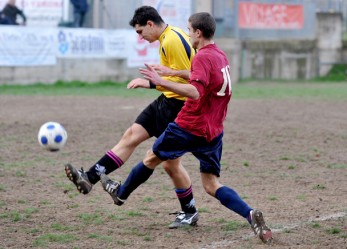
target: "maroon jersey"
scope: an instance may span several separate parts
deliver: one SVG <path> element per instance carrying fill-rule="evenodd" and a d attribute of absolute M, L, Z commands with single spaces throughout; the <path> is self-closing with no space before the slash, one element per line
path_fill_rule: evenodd
<path fill-rule="evenodd" d="M 175 120 L 176 123 L 182 128 L 197 136 L 205 137 L 207 141 L 210 141 L 223 132 L 223 123 L 225 119 L 229 102 L 232 94 L 232 91 L 230 77 L 230 67 L 227 57 L 223 51 L 218 48 L 215 44 L 210 44 L 200 49 L 192 61 L 190 83 L 196 87 L 200 95 L 199 99 L 195 100 L 188 98 Z"/>

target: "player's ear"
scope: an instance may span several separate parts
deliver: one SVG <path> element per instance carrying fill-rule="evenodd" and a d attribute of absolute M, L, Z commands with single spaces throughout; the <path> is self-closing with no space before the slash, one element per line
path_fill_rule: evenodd
<path fill-rule="evenodd" d="M 148 20 L 147 23 L 148 26 L 151 27 L 154 25 L 154 22 L 150 20 Z"/>
<path fill-rule="evenodd" d="M 200 29 L 196 29 L 197 36 L 200 37 L 202 36 L 202 31 Z"/>

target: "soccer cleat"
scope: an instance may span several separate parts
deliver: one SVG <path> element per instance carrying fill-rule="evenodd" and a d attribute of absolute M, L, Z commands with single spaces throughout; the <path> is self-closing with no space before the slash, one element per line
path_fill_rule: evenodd
<path fill-rule="evenodd" d="M 173 214 L 177 214 L 175 221 L 169 225 L 169 228 L 172 229 L 189 226 L 194 226 L 196 225 L 199 218 L 199 216 L 198 211 L 194 213 L 186 213 L 182 211 L 178 211 L 180 212 L 172 213 Z"/>
<path fill-rule="evenodd" d="M 251 227 L 255 234 L 265 243 L 271 243 L 272 239 L 272 232 L 270 228 L 266 226 L 263 216 L 262 212 L 259 210 L 252 210 L 250 214 L 251 218 Z"/>
<path fill-rule="evenodd" d="M 113 200 L 115 205 L 121 206 L 123 203 L 124 205 L 125 200 L 120 199 L 117 195 L 118 190 L 121 185 L 121 183 L 116 181 L 113 181 L 108 177 L 104 174 L 101 174 L 100 177 L 101 182 L 104 189 L 107 193 L 109 193 Z"/>
<path fill-rule="evenodd" d="M 84 194 L 88 194 L 92 189 L 92 185 L 93 186 L 90 182 L 86 173 L 82 168 L 79 170 L 78 170 L 70 164 L 66 164 L 65 167 L 65 171 L 67 176 L 75 185 L 80 193 Z"/>

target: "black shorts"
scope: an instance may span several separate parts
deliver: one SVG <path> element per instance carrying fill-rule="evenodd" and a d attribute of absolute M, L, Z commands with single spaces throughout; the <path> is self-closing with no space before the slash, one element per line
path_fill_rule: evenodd
<path fill-rule="evenodd" d="M 169 98 L 165 97 L 166 96 L 162 94 L 144 109 L 136 119 L 135 123 L 139 124 L 144 127 L 147 132 L 149 133 L 150 137 L 159 137 L 164 131 L 170 122 L 173 122 L 184 104 L 184 101 L 173 98 Z"/>

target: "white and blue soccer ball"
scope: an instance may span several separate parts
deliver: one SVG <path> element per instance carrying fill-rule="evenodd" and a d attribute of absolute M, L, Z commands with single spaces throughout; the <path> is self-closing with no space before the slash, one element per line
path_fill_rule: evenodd
<path fill-rule="evenodd" d="M 55 122 L 47 122 L 40 127 L 38 134 L 38 140 L 40 145 L 44 148 L 50 151 L 57 151 L 63 148 L 67 141 L 68 136 L 66 131 L 64 127 L 59 123 Z"/>

